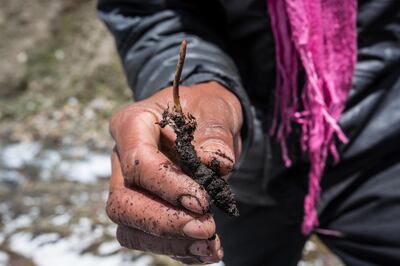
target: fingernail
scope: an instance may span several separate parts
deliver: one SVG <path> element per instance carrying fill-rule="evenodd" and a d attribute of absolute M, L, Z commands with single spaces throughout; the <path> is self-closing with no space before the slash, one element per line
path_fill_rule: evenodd
<path fill-rule="evenodd" d="M 210 139 L 208 140 L 207 140 L 200 145 L 205 151 L 214 152 L 223 151 L 229 154 L 226 155 L 232 155 L 233 157 L 233 153 L 230 150 L 229 145 L 225 142 L 221 140 L 217 139 Z"/>
<path fill-rule="evenodd" d="M 205 231 L 204 224 L 198 220 L 194 219 L 185 224 L 182 230 L 185 235 L 189 237 L 200 239 L 206 239 L 211 236 L 210 235 L 206 230 Z"/>
<path fill-rule="evenodd" d="M 206 241 L 197 241 L 193 243 L 189 248 L 190 253 L 197 256 L 210 256 L 211 254 L 210 248 Z"/>
<path fill-rule="evenodd" d="M 208 140 L 201 145 L 202 149 L 206 152 L 208 152 L 219 158 L 217 159 L 223 160 L 227 160 L 225 161 L 229 164 L 233 164 L 234 162 L 234 156 L 233 152 L 226 143 L 223 142 L 218 140 Z"/>
<path fill-rule="evenodd" d="M 185 195 L 180 198 L 180 202 L 182 206 L 190 211 L 201 214 L 203 214 L 205 211 L 200 204 L 198 199 L 196 197 L 188 195 Z"/>

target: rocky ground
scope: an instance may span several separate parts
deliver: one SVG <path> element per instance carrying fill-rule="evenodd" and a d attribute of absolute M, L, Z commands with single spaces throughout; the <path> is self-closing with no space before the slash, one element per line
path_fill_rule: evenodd
<path fill-rule="evenodd" d="M 0 65 L 0 265 L 20 266 L 75 265 L 89 266 L 134 265 L 178 265 L 167 258 L 121 249 L 114 238 L 115 229 L 104 213 L 107 183 L 110 174 L 109 155 L 112 145 L 108 132 L 108 118 L 118 107 L 132 100 L 116 54 L 113 41 L 95 15 L 95 4 L 93 0 L 0 0 L 0 57 L 3 61 Z M 314 238 L 306 246 L 303 260 L 298 265 L 342 265 Z"/>
<path fill-rule="evenodd" d="M 0 67 L 0 120 L 2 124 L 0 136 L 12 141 L 31 141 L 37 139 L 66 144 L 83 144 L 98 148 L 108 148 L 111 144 L 107 133 L 107 119 L 115 108 L 131 99 L 114 47 L 113 41 L 104 27 L 96 18 L 94 1 L 82 0 L 50 0 L 14 1 L 0 0 L 1 7 L 0 14 L 0 56 L 3 62 Z"/>

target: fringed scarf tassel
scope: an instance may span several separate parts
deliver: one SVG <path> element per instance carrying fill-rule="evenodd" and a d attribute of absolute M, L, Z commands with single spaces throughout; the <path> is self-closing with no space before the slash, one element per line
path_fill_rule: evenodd
<path fill-rule="evenodd" d="M 340 159 L 334 141 L 334 134 L 344 144 L 348 140 L 338 124 L 351 84 L 352 77 L 356 60 L 356 0 L 266 0 L 276 47 L 276 87 L 274 113 L 274 117 L 270 133 L 275 136 L 281 147 L 282 157 L 286 167 L 291 167 L 291 162 L 286 144 L 286 140 L 292 131 L 292 123 L 298 123 L 301 128 L 300 146 L 303 153 L 307 154 L 310 162 L 308 193 L 304 202 L 304 218 L 302 226 L 303 234 L 308 235 L 318 224 L 317 206 L 320 196 L 320 181 L 324 172 L 326 159 L 329 151 L 336 162 Z M 298 88 L 298 74 L 301 66 L 305 73 L 305 83 L 299 95 Z"/>

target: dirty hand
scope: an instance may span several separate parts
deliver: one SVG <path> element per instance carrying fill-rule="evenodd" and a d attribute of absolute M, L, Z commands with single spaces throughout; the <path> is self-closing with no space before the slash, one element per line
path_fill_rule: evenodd
<path fill-rule="evenodd" d="M 145 100 L 131 104 L 114 114 L 110 122 L 110 132 L 116 143 L 112 158 L 112 174 L 109 198 L 107 204 L 107 213 L 111 220 L 118 224 L 117 237 L 121 245 L 133 249 L 167 255 L 186 264 L 199 263 L 213 263 L 222 259 L 223 253 L 219 238 L 215 237 L 216 225 L 211 215 L 207 213 L 209 206 L 207 193 L 193 180 L 182 172 L 177 163 L 174 148 L 175 135 L 170 126 L 162 129 L 155 123 L 161 120 L 161 115 L 165 108 L 172 105 L 172 87 L 164 89 Z M 224 87 L 215 82 L 201 84 L 180 88 L 181 103 L 183 111 L 196 117 L 198 126 L 194 136 L 194 145 L 201 160 L 207 164 L 214 158 L 219 159 L 221 175 L 226 176 L 232 169 L 240 150 L 240 130 L 242 123 L 242 113 L 240 104 L 236 97 Z"/>

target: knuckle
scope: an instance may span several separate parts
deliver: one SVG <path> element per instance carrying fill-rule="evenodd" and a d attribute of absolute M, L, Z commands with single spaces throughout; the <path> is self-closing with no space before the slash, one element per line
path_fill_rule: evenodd
<path fill-rule="evenodd" d="M 210 139 L 218 139 L 224 142 L 230 141 L 232 138 L 232 134 L 226 127 L 219 123 L 215 123 L 214 121 L 204 121 L 206 122 L 202 122 L 199 124 L 197 134 L 199 135 L 199 139 L 203 141 L 202 142 L 206 141 Z"/>
<path fill-rule="evenodd" d="M 106 205 L 106 213 L 109 218 L 115 223 L 117 223 L 119 222 L 117 218 L 118 218 L 116 204 L 115 200 L 116 202 L 115 192 L 110 192 L 109 195 Z"/>
<path fill-rule="evenodd" d="M 127 111 L 134 104 L 130 104 L 130 105 L 123 107 L 119 110 L 113 113 L 109 120 L 109 129 L 111 136 L 114 136 L 115 132 L 117 129 L 119 124 L 125 115 Z"/>
<path fill-rule="evenodd" d="M 217 116 L 220 122 L 226 125 L 227 129 L 230 131 L 235 132 L 239 130 L 242 124 L 243 117 L 241 105 L 237 98 L 232 95 L 227 95 L 228 97 L 221 98 L 221 97 L 208 98 L 200 100 L 199 106 L 209 106 L 212 110 L 213 116 Z"/>
<path fill-rule="evenodd" d="M 113 113 L 109 120 L 109 130 L 111 135 L 115 140 L 115 135 L 121 127 L 124 127 L 125 122 L 134 123 L 136 121 L 140 122 L 140 120 L 144 118 L 142 117 L 149 113 L 153 114 L 151 106 L 149 104 L 145 104 L 141 102 L 137 102 L 139 103 L 132 103 L 123 107 L 119 110 Z"/>
<path fill-rule="evenodd" d="M 123 176 L 126 183 L 131 185 L 135 184 L 139 185 L 141 184 L 137 184 L 139 178 L 138 178 L 140 174 L 139 172 L 140 158 L 139 153 L 137 149 L 132 149 L 132 150 L 124 152 L 123 157 L 122 159 L 121 157 L 121 167 Z"/>
<path fill-rule="evenodd" d="M 110 220 L 115 223 L 121 225 L 119 224 L 123 224 L 123 215 L 122 215 L 126 210 L 125 211 L 126 205 L 125 207 L 122 203 L 124 195 L 125 194 L 121 193 L 119 189 L 110 192 L 109 195 L 106 205 L 106 213 Z"/>

